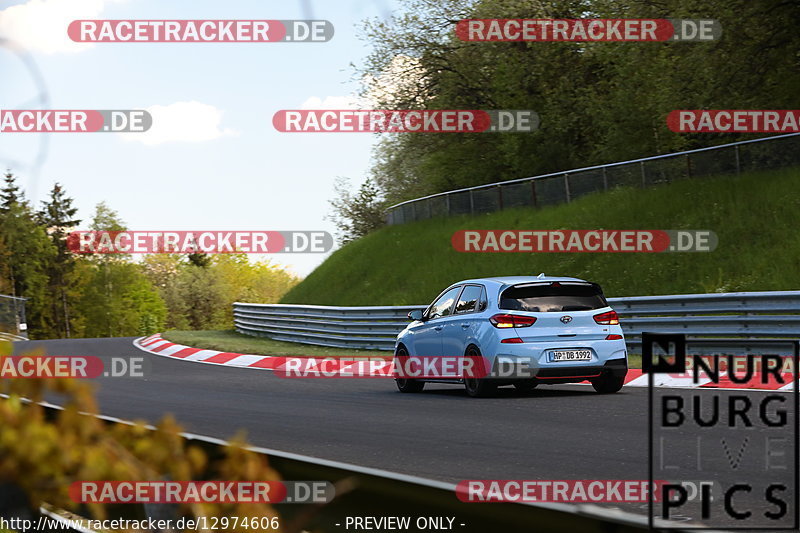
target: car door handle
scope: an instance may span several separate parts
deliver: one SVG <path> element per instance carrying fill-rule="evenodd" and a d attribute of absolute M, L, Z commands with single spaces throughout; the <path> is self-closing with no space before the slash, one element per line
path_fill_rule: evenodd
<path fill-rule="evenodd" d="M 470 327 L 470 324 L 466 323 L 461 324 L 461 326 L 463 329 L 466 329 Z"/>
<path fill-rule="evenodd" d="M 441 331 L 442 330 L 442 326 L 436 326 L 433 328 L 437 331 Z"/>

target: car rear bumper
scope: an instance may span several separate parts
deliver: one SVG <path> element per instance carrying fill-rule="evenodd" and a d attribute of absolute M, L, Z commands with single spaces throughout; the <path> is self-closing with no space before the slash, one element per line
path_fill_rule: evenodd
<path fill-rule="evenodd" d="M 608 360 L 602 365 L 561 366 L 557 367 L 548 367 L 533 369 L 524 364 L 511 365 L 500 363 L 496 364 L 489 377 L 496 380 L 500 383 L 508 383 L 531 380 L 544 384 L 551 384 L 574 383 L 606 377 L 612 377 L 621 379 L 626 376 L 628 369 L 626 358 Z"/>
<path fill-rule="evenodd" d="M 515 345 L 513 349 L 503 348 L 502 352 L 497 354 L 491 364 L 493 377 L 511 379 L 526 379 L 533 378 L 544 383 L 557 383 L 578 382 L 597 378 L 606 375 L 623 378 L 627 373 L 627 351 L 624 340 L 602 340 L 602 341 L 550 343 L 546 344 Z M 553 361 L 550 355 L 553 350 L 562 350 L 565 349 L 591 349 L 592 359 L 584 361 Z"/>
<path fill-rule="evenodd" d="M 603 367 L 607 361 L 619 359 L 627 360 L 627 349 L 624 339 L 612 340 L 597 340 L 566 339 L 542 343 L 499 344 L 494 360 L 491 364 L 501 363 L 526 365 L 532 369 L 559 368 L 571 369 L 576 368 Z M 561 350 L 591 350 L 591 358 L 587 360 L 555 361 L 552 353 Z"/>
<path fill-rule="evenodd" d="M 540 368 L 534 377 L 537 381 L 548 382 L 571 382 L 580 381 L 597 378 L 604 376 L 619 378 L 624 378 L 628 370 L 627 359 L 613 359 L 608 361 L 604 365 L 598 366 L 566 367 L 552 367 Z"/>

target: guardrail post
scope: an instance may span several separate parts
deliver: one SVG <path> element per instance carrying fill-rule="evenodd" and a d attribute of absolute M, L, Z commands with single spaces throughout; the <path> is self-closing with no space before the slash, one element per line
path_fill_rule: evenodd
<path fill-rule="evenodd" d="M 604 191 L 608 191 L 608 186 L 607 167 L 603 165 L 602 169 L 603 181 L 603 185 Z"/>
<path fill-rule="evenodd" d="M 565 193 L 566 201 L 568 204 L 571 200 L 571 197 L 569 183 L 569 174 L 565 172 L 564 177 Z"/>
<path fill-rule="evenodd" d="M 474 200 L 473 189 L 469 189 L 469 199 L 470 211 L 470 215 L 474 214 Z"/>
<path fill-rule="evenodd" d="M 503 195 L 502 190 L 502 186 L 498 184 L 497 188 L 498 194 L 498 200 L 499 210 L 503 210 L 504 208 Z"/>
<path fill-rule="evenodd" d="M 451 214 L 451 210 L 450 195 L 448 194 L 445 195 L 446 203 L 446 208 L 447 216 L 450 216 Z"/>
<path fill-rule="evenodd" d="M 535 207 L 539 206 L 538 205 L 537 201 L 536 186 L 536 180 L 531 179 L 533 180 L 530 180 L 531 185 L 532 205 Z"/>
<path fill-rule="evenodd" d="M 411 206 L 412 216 L 412 220 L 415 221 L 417 220 L 416 211 L 416 202 L 413 202 L 409 205 Z"/>

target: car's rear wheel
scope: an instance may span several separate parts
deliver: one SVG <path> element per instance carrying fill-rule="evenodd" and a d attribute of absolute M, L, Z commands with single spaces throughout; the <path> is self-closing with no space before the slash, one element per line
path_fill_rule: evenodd
<path fill-rule="evenodd" d="M 533 391 L 537 388 L 538 384 L 536 381 L 530 380 L 526 380 L 524 381 L 518 381 L 513 384 L 516 390 L 523 393 L 529 393 Z"/>
<path fill-rule="evenodd" d="M 395 378 L 396 385 L 399 391 L 403 393 L 415 393 L 420 392 L 424 389 L 425 382 L 414 379 L 400 378 Z M 403 357 L 406 361 L 408 357 L 408 351 L 402 346 L 395 352 L 395 361 L 396 359 L 395 369 L 400 368 L 407 368 Z"/>
<path fill-rule="evenodd" d="M 492 396 L 496 391 L 497 385 L 486 378 L 473 377 L 481 373 L 480 372 L 471 372 L 472 377 L 464 377 L 464 383 L 467 394 L 471 397 L 479 398 Z M 482 357 L 478 349 L 471 345 L 466 352 L 465 357 L 472 359 L 473 363 L 470 368 L 475 369 L 482 368 L 477 365 L 483 365 Z"/>
<path fill-rule="evenodd" d="M 591 383 L 596 392 L 604 394 L 616 393 L 624 386 L 624 376 L 615 376 L 611 374 L 605 374 L 595 379 L 591 380 Z"/>

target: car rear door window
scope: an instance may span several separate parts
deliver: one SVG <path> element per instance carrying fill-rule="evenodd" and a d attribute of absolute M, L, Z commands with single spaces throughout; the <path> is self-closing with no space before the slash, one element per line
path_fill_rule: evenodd
<path fill-rule="evenodd" d="M 483 291 L 483 287 L 478 285 L 469 285 L 464 288 L 461 294 L 456 305 L 455 312 L 457 314 L 462 314 L 474 312 L 479 306 Z"/>
<path fill-rule="evenodd" d="M 556 282 L 547 284 L 523 285 L 511 287 L 502 292 L 500 299 L 500 309 L 536 312 L 561 312 L 591 310 L 606 307 L 608 304 L 599 286 L 592 284 L 563 283 Z"/>

